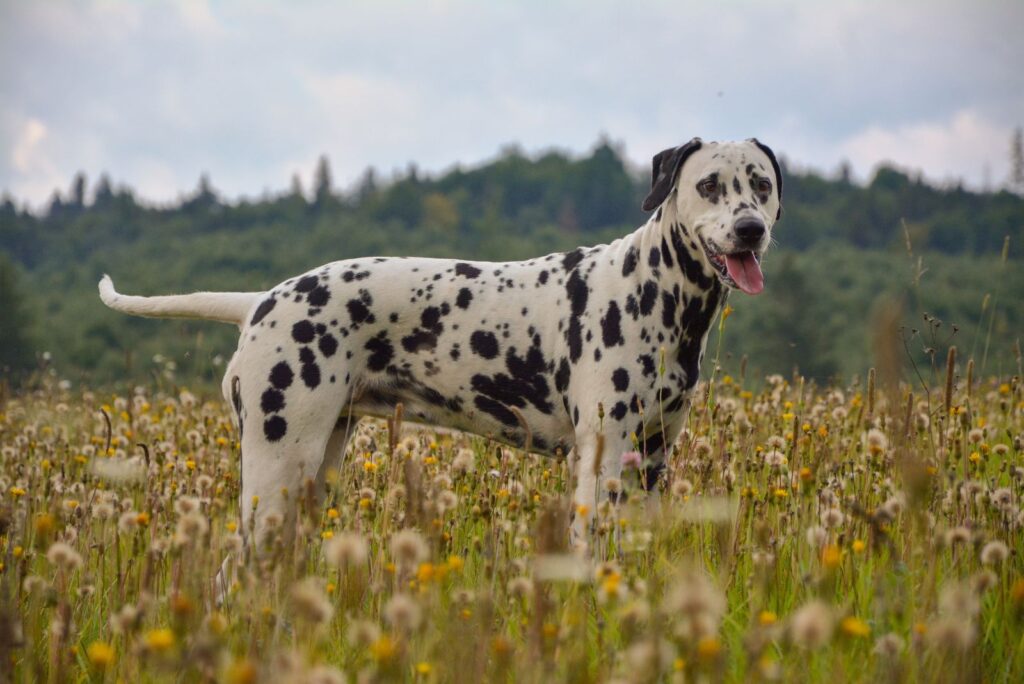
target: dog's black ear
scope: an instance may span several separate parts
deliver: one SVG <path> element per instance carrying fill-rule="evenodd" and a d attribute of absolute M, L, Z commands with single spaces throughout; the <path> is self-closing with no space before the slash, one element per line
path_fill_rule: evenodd
<path fill-rule="evenodd" d="M 771 149 L 759 141 L 755 137 L 749 140 L 758 147 L 769 159 L 772 165 L 776 178 L 776 186 L 778 191 L 779 207 L 777 213 L 776 220 L 781 219 L 782 209 L 783 181 L 780 165 L 775 155 Z"/>
<path fill-rule="evenodd" d="M 701 138 L 695 138 L 681 146 L 664 150 L 654 156 L 652 162 L 652 180 L 651 189 L 642 205 L 643 211 L 651 211 L 660 206 L 669 195 L 677 180 L 682 166 L 686 159 L 701 147 L 702 143 Z"/>

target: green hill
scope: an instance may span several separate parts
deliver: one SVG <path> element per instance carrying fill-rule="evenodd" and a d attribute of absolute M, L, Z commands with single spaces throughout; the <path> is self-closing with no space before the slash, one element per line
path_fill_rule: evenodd
<path fill-rule="evenodd" d="M 174 206 L 154 207 L 138 202 L 132 192 L 101 178 L 87 202 L 84 175 L 77 178 L 67 196 L 56 195 L 44 215 L 25 212 L 7 197 L 0 208 L 0 331 L 8 330 L 4 342 L 11 351 L 0 362 L 15 370 L 34 362 L 24 349 L 50 352 L 62 376 L 96 382 L 142 379 L 165 368 L 151 359 L 158 354 L 176 364 L 179 379 L 217 379 L 216 363 L 232 353 L 237 331 L 225 325 L 133 319 L 107 310 L 98 300 L 95 285 L 102 272 L 110 273 L 124 292 L 147 294 L 199 290 L 249 290 L 266 288 L 291 275 L 327 261 L 376 254 L 406 254 L 509 260 L 603 242 L 631 231 L 646 219 L 638 207 L 650 180 L 628 169 L 614 147 L 600 143 L 588 157 L 578 159 L 553 151 L 531 159 L 512 149 L 481 167 L 426 178 L 413 169 L 384 184 L 370 171 L 348 192 L 332 189 L 325 161 L 310 201 L 296 189 L 279 195 L 227 204 L 204 178 L 195 193 Z M 883 166 L 866 187 L 814 174 L 785 171 L 785 212 L 765 264 L 767 291 L 757 299 L 735 294 L 720 357 L 729 372 L 738 372 L 742 353 L 750 373 L 799 371 L 817 379 L 860 372 L 892 352 L 893 335 L 879 337 L 878 331 L 906 325 L 907 351 L 898 348 L 900 361 L 929 365 L 927 350 L 953 333 L 960 350 L 974 351 L 980 364 L 987 343 L 988 371 L 1015 366 L 1013 347 L 1024 322 L 1024 277 L 1019 256 L 1024 230 L 1024 199 L 1008 192 L 989 194 L 935 187 Z M 945 323 L 936 330 L 922 318 L 925 312 Z"/>

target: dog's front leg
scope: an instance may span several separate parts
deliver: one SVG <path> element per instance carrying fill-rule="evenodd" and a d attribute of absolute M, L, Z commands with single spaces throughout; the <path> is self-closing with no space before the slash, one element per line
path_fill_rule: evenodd
<path fill-rule="evenodd" d="M 600 504 L 609 498 L 608 481 L 620 479 L 623 465 L 622 457 L 627 445 L 623 440 L 608 439 L 596 428 L 591 430 L 578 432 L 576 440 L 576 458 L 574 463 L 575 485 L 573 499 L 572 521 L 570 531 L 571 548 L 586 552 L 589 548 L 594 517 Z"/>

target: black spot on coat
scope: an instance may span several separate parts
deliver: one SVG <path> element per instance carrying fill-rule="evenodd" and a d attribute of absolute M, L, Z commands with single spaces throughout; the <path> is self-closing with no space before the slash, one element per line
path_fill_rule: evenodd
<path fill-rule="evenodd" d="M 273 310 L 276 305 L 276 299 L 272 296 L 261 302 L 254 313 L 250 323 L 250 325 L 255 325 L 260 322 L 263 318 Z"/>

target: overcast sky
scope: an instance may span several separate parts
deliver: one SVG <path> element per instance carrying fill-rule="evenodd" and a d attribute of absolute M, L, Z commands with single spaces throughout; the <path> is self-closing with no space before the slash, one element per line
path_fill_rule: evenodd
<path fill-rule="evenodd" d="M 81 169 L 93 183 L 103 170 L 152 201 L 167 201 L 193 189 L 203 171 L 229 199 L 285 189 L 294 172 L 308 185 L 317 156 L 328 154 L 338 187 L 349 185 L 371 164 L 386 175 L 414 161 L 426 172 L 480 163 L 514 141 L 530 153 L 553 147 L 586 153 L 602 133 L 622 144 L 630 160 L 645 169 L 653 152 L 696 136 L 714 140 L 758 137 L 797 165 L 831 172 L 845 158 L 863 180 L 882 159 L 923 171 L 927 178 L 999 186 L 1007 177 L 1011 133 L 1024 119 L 1024 2 L 1017 0 L 706 2 L 421 1 L 153 2 L 0 0 L 0 189 L 38 206 Z"/>

